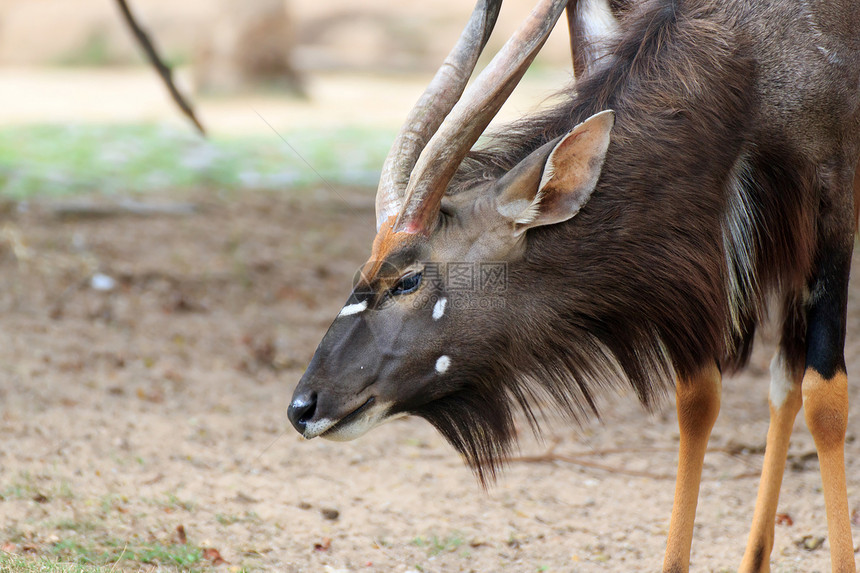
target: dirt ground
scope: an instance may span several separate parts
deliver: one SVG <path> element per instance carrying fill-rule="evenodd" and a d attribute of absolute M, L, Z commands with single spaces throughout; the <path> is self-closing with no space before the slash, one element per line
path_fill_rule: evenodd
<path fill-rule="evenodd" d="M 351 444 L 302 440 L 289 426 L 285 414 L 290 394 L 326 327 L 344 302 L 353 271 L 367 254 L 374 227 L 372 190 L 323 189 L 278 194 L 202 195 L 190 197 L 198 212 L 182 216 L 62 218 L 52 202 L 4 206 L 0 220 L 0 543 L 5 551 L 38 555 L 80 555 L 90 546 L 177 545 L 180 524 L 192 546 L 218 549 L 226 570 L 400 572 L 659 571 L 671 502 L 678 433 L 671 401 L 654 414 L 643 413 L 632 395 L 611 396 L 603 403 L 604 418 L 579 430 L 559 421 L 547 424 L 544 444 L 523 433 L 523 455 L 541 454 L 554 442 L 555 453 L 577 457 L 578 462 L 513 462 L 496 486 L 484 492 L 456 454 L 423 420 L 395 420 Z M 692 562 L 693 571 L 734 571 L 741 558 L 751 515 L 767 425 L 767 347 L 758 349 L 746 374 L 725 381 L 723 409 L 706 460 Z M 794 522 L 777 526 L 774 572 L 829 572 L 824 511 L 814 450 L 801 416 L 795 429 L 780 507 Z M 856 542 L 860 540 L 856 514 L 860 506 L 860 383 L 851 380 L 852 418 L 847 449 L 849 489 Z M 853 282 L 847 356 L 853 372 L 860 366 L 860 281 Z M 157 567 L 122 561 L 120 568 L 149 571 Z"/>

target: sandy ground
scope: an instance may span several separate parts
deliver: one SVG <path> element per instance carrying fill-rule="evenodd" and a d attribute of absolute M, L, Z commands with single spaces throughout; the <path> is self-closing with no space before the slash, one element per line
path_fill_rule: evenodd
<path fill-rule="evenodd" d="M 322 333 L 345 299 L 353 270 L 366 256 L 373 230 L 372 191 L 338 188 L 337 193 L 196 195 L 196 215 L 61 220 L 48 202 L 8 207 L 0 217 L 0 518 L 0 544 L 7 550 L 46 556 L 71 545 L 174 544 L 181 524 L 191 545 L 216 548 L 234 570 L 403 572 L 658 571 L 668 522 L 678 433 L 671 401 L 653 415 L 642 411 L 631 394 L 606 398 L 603 419 L 578 430 L 558 421 L 548 423 L 543 445 L 524 432 L 522 454 L 539 454 L 556 441 L 556 454 L 577 455 L 582 463 L 512 463 L 497 485 L 484 492 L 454 452 L 423 420 L 394 421 L 349 444 L 302 440 L 289 426 L 284 413 L 292 390 Z M 723 409 L 707 456 L 693 551 L 693 571 L 734 571 L 742 554 L 756 490 L 767 423 L 767 345 L 756 351 L 748 373 L 725 381 Z M 829 572 L 828 544 L 809 550 L 827 535 L 816 460 L 807 428 L 798 420 L 780 506 L 794 524 L 777 526 L 774 572 Z M 860 384 L 851 381 L 852 415 L 847 452 L 851 508 L 860 510 Z M 851 289 L 848 360 L 856 372 L 860 339 L 860 281 Z M 117 281 L 112 291 L 96 291 L 89 277 L 97 271 Z"/>
<path fill-rule="evenodd" d="M 316 73 L 307 76 L 308 97 L 304 99 L 291 98 L 279 93 L 261 94 L 239 98 L 190 97 L 203 123 L 213 136 L 271 133 L 268 122 L 280 130 L 326 128 L 352 126 L 397 130 L 433 74 L 399 75 Z M 19 68 L 0 68 L 0 126 L 8 125 L 79 122 L 92 123 L 123 123 L 164 122 L 179 126 L 187 126 L 153 71 L 144 67 L 107 69 Z M 547 68 L 529 73 L 501 110 L 497 121 L 504 122 L 520 117 L 546 102 L 548 98 L 567 85 L 573 72 L 562 68 Z M 179 70 L 178 82 L 190 95 L 188 70 Z"/>
<path fill-rule="evenodd" d="M 327 326 L 345 300 L 353 272 L 367 256 L 374 227 L 372 190 L 317 190 L 277 194 L 201 195 L 189 198 L 200 208 L 194 215 L 58 219 L 50 202 L 0 207 L 0 549 L 37 555 L 78 555 L 67 548 L 176 544 L 178 526 L 184 526 L 190 546 L 217 548 L 234 570 L 407 572 L 659 571 L 671 503 L 678 434 L 671 400 L 653 415 L 642 411 L 632 395 L 606 397 L 602 420 L 577 429 L 558 421 L 547 423 L 543 444 L 523 432 L 523 455 L 541 454 L 556 442 L 555 454 L 578 457 L 579 463 L 512 463 L 497 485 L 484 492 L 454 452 L 424 421 L 408 419 L 389 423 L 354 443 L 305 442 L 289 427 L 285 413 L 292 389 Z M 767 426 L 767 343 L 759 347 L 746 374 L 724 382 L 724 404 L 706 461 L 693 554 L 692 571 L 734 571 L 743 553 Z M 9 71 L 0 71 L 0 124 L 62 121 L 125 122 L 179 120 L 147 70 L 125 72 Z M 426 81 L 320 77 L 312 85 L 313 102 L 286 102 L 276 99 L 200 102 L 203 117 L 217 134 L 268 131 L 257 110 L 278 127 L 356 122 L 395 128 Z M 794 522 L 777 526 L 774 572 L 829 572 L 824 510 L 812 440 L 799 418 L 779 509 Z M 850 508 L 860 512 L 860 384 L 851 379 L 852 415 L 847 450 Z M 852 285 L 847 356 L 852 373 L 860 366 L 860 281 Z M 505 113 L 518 116 L 562 83 L 539 75 Z M 117 281 L 112 291 L 95 290 L 90 279 L 97 271 Z M 122 568 L 151 571 L 130 562 Z M 178 200 L 167 195 L 149 200 Z"/>

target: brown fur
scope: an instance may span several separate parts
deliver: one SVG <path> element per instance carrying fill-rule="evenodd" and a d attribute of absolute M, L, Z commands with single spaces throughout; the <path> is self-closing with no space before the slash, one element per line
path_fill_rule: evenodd
<path fill-rule="evenodd" d="M 364 431 L 371 423 L 402 412 L 424 416 L 459 450 L 484 483 L 493 477 L 516 440 L 514 417 L 520 409 L 537 431 L 536 409 L 550 408 L 575 419 L 597 412 L 596 395 L 605 388 L 631 386 L 646 407 L 675 388 L 681 424 L 681 457 L 665 571 L 687 570 L 701 463 L 710 426 L 718 410 L 720 373 L 742 367 L 748 359 L 756 327 L 767 314 L 767 301 L 775 299 L 782 327 L 780 376 L 803 381 L 806 416 L 820 449 L 834 570 L 854 571 L 841 450 L 846 408 L 844 347 L 848 276 L 856 222 L 855 195 L 860 139 L 860 6 L 855 0 L 648 0 L 636 5 L 624 1 L 621 31 L 606 57 L 584 73 L 564 104 L 501 130 L 461 165 L 437 218 L 419 234 L 393 233 L 387 224 L 377 238 L 365 278 L 326 335 L 296 392 L 289 417 L 306 438 L 337 431 L 343 420 Z M 566 181 L 575 161 L 550 161 L 564 136 L 580 124 L 603 131 L 602 145 L 582 148 L 586 165 L 602 165 L 599 179 L 591 178 L 572 208 L 538 227 L 562 190 L 546 182 Z M 766 570 L 787 434 L 768 438 L 772 453 L 745 564 Z M 469 304 L 495 300 L 472 286 L 462 293 L 439 264 L 504 263 L 503 308 Z M 604 110 L 615 110 L 615 128 L 593 119 Z M 790 429 L 789 412 L 773 421 Z"/>
<path fill-rule="evenodd" d="M 844 446 L 848 415 L 848 383 L 844 371 L 839 372 L 829 380 L 810 367 L 804 376 L 802 386 L 803 403 L 806 421 L 815 442 L 819 458 L 823 492 L 826 504 L 829 542 L 831 546 L 832 572 L 837 573 L 855 573 L 853 544 L 847 503 L 841 503 L 848 498 L 844 462 Z"/>
<path fill-rule="evenodd" d="M 498 383 L 511 378 L 542 386 L 541 390 L 517 391 L 522 397 L 545 391 L 572 412 L 593 408 L 593 390 L 626 379 L 646 406 L 673 386 L 675 376 L 690 377 L 712 359 L 731 371 L 747 361 L 756 324 L 765 313 L 765 296 L 776 289 L 794 298 L 811 275 L 816 233 L 816 167 L 779 136 L 762 137 L 754 120 L 757 65 L 747 38 L 737 30 L 734 17 L 704 3 L 684 3 L 686 14 L 671 2 L 650 2 L 629 18 L 623 37 L 614 50 L 614 64 L 583 80 L 571 101 L 539 117 L 529 118 L 498 134 L 489 148 L 472 154 L 454 182 L 452 193 L 501 176 L 528 153 L 599 110 L 615 109 L 617 121 L 601 179 L 592 199 L 570 223 L 531 230 L 525 259 L 511 266 L 507 323 L 517 325 L 518 336 L 503 348 L 470 348 L 471 353 L 492 356 L 498 372 L 493 392 L 507 392 L 521 383 Z M 755 290 L 742 293 L 747 302 L 740 332 L 730 330 L 721 224 L 728 202 L 725 186 L 735 159 L 746 151 L 752 173 L 742 181 L 756 201 Z M 495 329 L 476 316 L 462 333 L 466 340 L 491 342 L 485 334 Z M 435 404 L 429 417 L 435 424 L 442 405 Z M 756 141 L 755 150 L 744 151 L 748 141 Z"/>
<path fill-rule="evenodd" d="M 792 428 L 797 414 L 802 406 L 800 376 L 796 376 L 792 381 L 792 386 L 783 403 L 777 408 L 771 401 L 770 410 L 770 425 L 768 431 L 763 465 L 752 525 L 746 550 L 739 571 L 743 573 L 761 572 L 770 570 L 768 560 L 774 544 L 774 523 Z"/>
<path fill-rule="evenodd" d="M 703 461 L 712 428 L 719 414 L 721 394 L 721 376 L 715 365 L 711 364 L 693 378 L 679 381 L 676 391 L 676 403 L 680 432 L 679 457 L 675 496 L 663 568 L 664 571 L 688 571 L 690 552 Z"/>

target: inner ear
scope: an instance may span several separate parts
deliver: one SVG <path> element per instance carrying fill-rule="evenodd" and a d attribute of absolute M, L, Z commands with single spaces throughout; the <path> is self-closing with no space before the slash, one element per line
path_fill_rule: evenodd
<path fill-rule="evenodd" d="M 578 125 L 568 134 L 537 149 L 506 174 L 497 184 L 497 211 L 514 225 L 514 234 L 518 235 L 529 228 L 563 222 L 573 217 L 589 199 L 599 178 L 610 140 L 610 133 L 614 123 L 614 111 L 608 110 L 592 116 Z"/>

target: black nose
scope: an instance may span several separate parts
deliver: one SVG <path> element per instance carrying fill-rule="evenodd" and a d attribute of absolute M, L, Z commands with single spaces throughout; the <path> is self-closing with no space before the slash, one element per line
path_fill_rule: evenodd
<path fill-rule="evenodd" d="M 312 393 L 295 396 L 288 409 L 288 417 L 291 423 L 300 434 L 304 434 L 308 422 L 312 419 L 316 409 L 317 403 L 317 397 L 316 392 Z"/>

